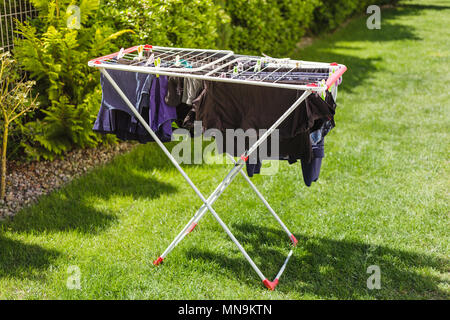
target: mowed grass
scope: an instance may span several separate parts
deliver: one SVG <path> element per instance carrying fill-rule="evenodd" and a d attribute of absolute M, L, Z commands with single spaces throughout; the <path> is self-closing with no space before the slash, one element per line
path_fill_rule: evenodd
<path fill-rule="evenodd" d="M 211 215 L 207 214 L 196 229 L 168 257 L 162 266 L 154 267 L 151 262 L 162 252 L 202 203 L 155 144 L 144 145 L 75 181 L 63 189 L 41 199 L 39 203 L 20 212 L 13 221 L 0 224 L 0 298 L 18 299 L 338 299 L 449 299 L 449 142 L 450 30 L 450 4 L 446 1 L 411 1 L 382 11 L 382 30 L 367 30 L 365 17 L 355 19 L 334 34 L 321 38 L 308 48 L 290 54 L 299 59 L 344 63 L 349 66 L 338 96 L 337 126 L 326 139 L 326 156 L 319 181 L 308 188 L 303 185 L 300 164 L 281 163 L 278 174 L 271 176 L 255 176 L 253 180 L 298 239 L 299 244 L 276 290 L 272 293 L 266 289 L 238 250 Z M 288 238 L 239 175 L 214 206 L 268 278 L 274 277 L 290 248 Z M 230 169 L 230 165 L 183 165 L 185 170 L 206 196 L 211 192 Z M 381 290 L 367 289 L 367 267 L 378 265 L 381 271 Z M 67 287 L 69 266 L 79 267 L 81 288 L 73 291 Z"/>

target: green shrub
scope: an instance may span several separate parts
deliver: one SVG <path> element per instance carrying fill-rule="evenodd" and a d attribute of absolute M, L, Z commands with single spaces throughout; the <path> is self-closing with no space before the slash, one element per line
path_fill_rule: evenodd
<path fill-rule="evenodd" d="M 139 44 L 150 44 L 162 46 L 174 46 L 192 48 L 214 48 L 218 37 L 218 29 L 220 24 L 229 22 L 228 17 L 220 6 L 216 5 L 213 0 L 142 0 L 138 1 L 128 0 L 107 0 L 103 9 L 104 13 L 103 20 L 113 21 L 117 27 L 131 29 L 136 33 L 125 37 L 129 41 L 123 47 Z"/>
<path fill-rule="evenodd" d="M 237 53 L 259 55 L 263 53 L 275 56 L 283 56 L 293 49 L 295 45 L 308 30 L 318 33 L 334 29 L 355 13 L 359 12 L 363 13 L 369 4 L 378 4 L 395 3 L 399 0 L 379 0 L 375 1 L 363 0 L 214 0 L 144 0 L 140 1 L 124 0 L 107 0 L 104 7 L 104 20 L 112 20 L 118 27 L 134 29 L 135 33 L 122 38 L 120 44 L 124 47 L 146 43 L 166 46 L 216 48 L 233 50 Z"/>
<path fill-rule="evenodd" d="M 42 112 L 35 121 L 30 122 L 23 127 L 26 138 L 22 143 L 28 155 L 37 159 L 41 158 L 52 159 L 56 155 L 60 155 L 74 147 L 91 147 L 96 145 L 103 137 L 92 132 L 92 126 L 98 106 L 93 107 L 93 101 L 99 101 L 101 94 L 97 89 L 99 85 L 99 75 L 87 66 L 88 60 L 112 49 L 109 43 L 127 31 L 113 33 L 112 28 L 96 19 L 99 7 L 99 1 L 83 0 L 78 3 L 81 9 L 81 22 L 82 26 L 79 30 L 68 28 L 67 21 L 70 14 L 66 12 L 67 6 L 75 1 L 50 1 L 32 0 L 33 4 L 39 9 L 40 16 L 39 20 L 40 30 L 29 24 L 18 23 L 18 30 L 24 39 L 18 41 L 15 50 L 15 55 L 24 70 L 29 72 L 31 78 L 36 80 L 41 99 Z"/>
<path fill-rule="evenodd" d="M 87 147 L 94 146 L 104 139 L 114 139 L 94 134 L 91 129 L 100 104 L 99 73 L 87 66 L 87 60 L 114 51 L 120 47 L 128 47 L 138 44 L 150 44 L 162 46 L 230 49 L 238 53 L 259 55 L 263 53 L 276 57 L 282 57 L 292 50 L 306 32 L 311 31 L 317 33 L 334 29 L 352 15 L 363 11 L 373 1 L 343 0 L 139 0 L 90 0 L 56 0 L 50 1 L 30 0 L 39 10 L 39 18 L 28 24 L 19 24 L 19 30 L 24 39 L 18 41 L 15 54 L 22 67 L 37 82 L 36 87 L 41 99 L 41 111 L 32 114 L 34 120 L 21 127 L 24 136 L 21 145 L 28 155 L 37 159 L 42 158 L 50 159 L 75 147 Z M 81 27 L 79 30 L 67 28 L 67 6 L 77 3 L 81 10 Z M 377 0 L 375 4 L 397 3 L 397 0 Z M 130 29 L 115 33 L 119 29 Z"/>
<path fill-rule="evenodd" d="M 6 176 L 7 170 L 6 166 L 8 146 L 9 130 L 15 122 L 20 122 L 21 118 L 34 109 L 38 107 L 37 99 L 31 95 L 32 88 L 35 83 L 32 81 L 26 81 L 18 77 L 16 61 L 12 58 L 10 52 L 3 52 L 2 48 L 0 51 L 0 120 L 2 137 L 1 156 L 0 183 L 0 199 L 4 200 L 6 192 Z"/>
<path fill-rule="evenodd" d="M 225 2 L 225 10 L 231 16 L 232 32 L 230 39 L 229 47 L 239 53 L 252 54 L 260 54 L 263 52 L 270 55 L 280 56 L 285 54 L 292 49 L 304 34 L 310 24 L 313 10 L 320 4 L 319 0 L 254 0 L 250 1 L 242 0 L 229 0 Z"/>
<path fill-rule="evenodd" d="M 104 10 L 105 14 L 104 20 L 112 20 L 118 27 L 133 29 L 135 34 L 127 36 L 119 43 L 124 47 L 142 43 L 154 44 L 165 46 L 231 49 L 238 53 L 258 54 L 262 52 L 273 55 L 283 55 L 293 47 L 305 32 L 310 24 L 314 9 L 320 5 L 320 0 L 195 0 L 145 0 L 139 1 L 107 0 Z"/>

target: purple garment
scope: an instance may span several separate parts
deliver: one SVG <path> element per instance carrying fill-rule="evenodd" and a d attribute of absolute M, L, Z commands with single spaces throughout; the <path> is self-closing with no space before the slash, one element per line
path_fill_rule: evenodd
<path fill-rule="evenodd" d="M 107 70 L 111 76 L 152 129 L 162 141 L 170 141 L 172 133 L 171 123 L 177 118 L 176 113 L 176 108 L 169 106 L 165 103 L 164 98 L 167 92 L 167 77 L 163 76 L 157 77 L 153 75 L 147 74 L 127 72 L 115 70 Z M 102 102 L 93 130 L 98 132 L 116 134 L 121 140 L 137 140 L 142 143 L 154 140 L 140 123 L 126 104 L 107 79 L 102 74 L 101 78 L 102 92 Z"/>
<path fill-rule="evenodd" d="M 119 110 L 133 116 L 132 112 L 117 92 L 103 74 L 101 74 L 102 100 L 99 112 L 93 128 L 94 131 L 106 133 L 114 133 L 116 129 L 115 122 L 115 116 L 112 111 L 115 110 Z M 147 74 L 134 73 L 115 70 L 108 70 L 108 72 L 113 79 L 125 94 L 136 109 L 138 109 L 143 92 L 149 92 L 151 81 Z"/>
<path fill-rule="evenodd" d="M 167 93 L 168 87 L 168 78 L 165 76 L 161 76 L 155 78 L 151 87 L 150 96 L 150 111 L 151 127 L 153 131 L 159 133 L 164 140 L 169 141 L 171 140 L 172 132 L 172 122 L 177 119 L 176 108 L 171 106 L 167 105 L 165 101 L 165 97 Z"/>

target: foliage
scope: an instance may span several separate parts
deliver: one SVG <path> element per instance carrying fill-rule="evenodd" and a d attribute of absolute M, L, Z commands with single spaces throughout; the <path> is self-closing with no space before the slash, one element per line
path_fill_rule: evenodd
<path fill-rule="evenodd" d="M 101 1 L 75 0 L 32 0 L 33 5 L 39 10 L 39 18 L 24 24 L 18 23 L 19 33 L 25 38 L 17 42 L 15 54 L 22 67 L 37 82 L 36 89 L 40 94 L 42 110 L 33 114 L 32 121 L 21 127 L 23 137 L 21 145 L 30 157 L 52 159 L 75 147 L 91 147 L 108 138 L 93 133 L 91 129 L 101 96 L 98 82 L 98 73 L 87 66 L 87 60 L 123 47 L 146 43 L 165 46 L 231 49 L 238 53 L 259 55 L 263 53 L 278 57 L 285 55 L 294 48 L 304 34 L 310 30 L 317 33 L 335 28 L 355 12 L 363 12 L 369 1 L 345 0 L 194 0 L 107 0 Z M 79 5 L 81 29 L 69 28 L 68 20 L 73 12 L 67 12 L 67 8 L 74 4 Z M 397 0 L 377 0 L 377 4 L 393 3 Z M 119 29 L 124 31 L 113 32 Z"/>
<path fill-rule="evenodd" d="M 81 14 L 81 29 L 69 28 L 67 22 L 72 12 L 67 12 L 67 7 L 76 1 L 50 1 L 32 0 L 33 4 L 39 9 L 41 26 L 39 30 L 33 25 L 17 22 L 19 32 L 23 37 L 16 45 L 15 55 L 20 62 L 22 68 L 29 73 L 31 78 L 36 80 L 38 89 L 41 94 L 41 101 L 44 108 L 40 117 L 34 121 L 27 124 L 24 131 L 31 141 L 23 142 L 26 152 L 34 158 L 40 158 L 51 159 L 74 147 L 88 147 L 95 146 L 101 138 L 92 132 L 92 124 L 97 106 L 93 106 L 93 101 L 98 101 L 101 94 L 98 90 L 98 75 L 86 65 L 88 60 L 112 49 L 110 42 L 130 30 L 114 32 L 112 28 L 96 19 L 99 7 L 99 1 L 82 0 L 78 3 Z"/>
<path fill-rule="evenodd" d="M 370 1 L 344 0 L 335 1 L 331 0 L 212 0 L 201 1 L 173 0 L 166 1 L 160 0 L 126 1 L 108 0 L 104 8 L 104 20 L 112 20 L 118 27 L 134 29 L 135 33 L 122 38 L 120 44 L 124 47 L 144 43 L 184 47 L 204 47 L 226 49 L 231 49 L 238 53 L 259 55 L 263 53 L 276 56 L 282 56 L 294 48 L 304 34 L 310 30 L 317 33 L 334 29 L 352 15 L 357 12 L 364 12 Z M 378 0 L 376 4 L 394 3 L 398 0 Z"/>
<path fill-rule="evenodd" d="M 295 45 L 303 35 L 308 27 L 311 20 L 313 10 L 319 5 L 319 0 L 255 0 L 251 1 L 241 0 L 230 0 L 225 2 L 225 10 L 231 16 L 232 32 L 229 44 L 229 47 L 239 53 L 252 54 L 259 54 L 264 53 L 277 56 L 285 54 Z"/>
<path fill-rule="evenodd" d="M 114 21 L 114 25 L 124 28 L 134 29 L 135 33 L 128 35 L 129 45 L 138 43 L 145 44 L 155 44 L 163 46 L 197 47 L 210 48 L 215 47 L 215 42 L 219 35 L 218 30 L 220 25 L 229 22 L 229 18 L 221 7 L 215 4 L 213 0 L 143 0 L 139 1 L 125 0 L 109 0 L 103 9 L 104 11 L 104 20 Z"/>
<path fill-rule="evenodd" d="M 9 129 L 10 125 L 19 119 L 28 112 L 36 108 L 37 107 L 36 98 L 32 98 L 31 91 L 35 81 L 24 81 L 24 79 L 19 79 L 17 74 L 16 61 L 12 59 L 9 52 L 0 52 L 0 117 L 2 128 L 3 140 L 2 138 L 1 161 L 0 197 L 2 200 L 5 196 L 6 188 L 6 159 Z"/>

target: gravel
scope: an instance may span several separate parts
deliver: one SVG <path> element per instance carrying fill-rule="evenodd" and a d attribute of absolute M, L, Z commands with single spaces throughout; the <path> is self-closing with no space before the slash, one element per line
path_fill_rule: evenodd
<path fill-rule="evenodd" d="M 89 149 L 74 150 L 65 155 L 65 158 L 52 161 L 45 161 L 24 163 L 13 161 L 9 161 L 7 165 L 6 188 L 6 196 L 4 200 L 0 198 L 0 219 L 11 218 L 21 209 L 37 201 L 40 196 L 47 194 L 63 186 L 77 177 L 87 172 L 95 167 L 108 162 L 113 159 L 116 155 L 125 153 L 133 149 L 136 144 L 131 142 L 123 142 L 116 145 L 105 146 Z"/>

